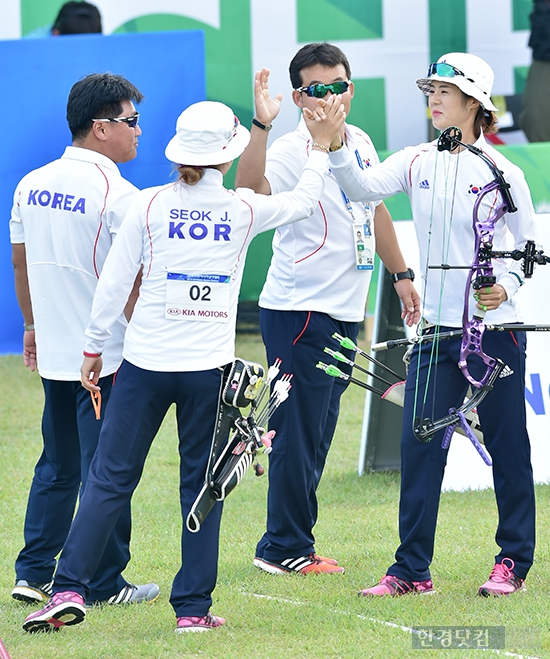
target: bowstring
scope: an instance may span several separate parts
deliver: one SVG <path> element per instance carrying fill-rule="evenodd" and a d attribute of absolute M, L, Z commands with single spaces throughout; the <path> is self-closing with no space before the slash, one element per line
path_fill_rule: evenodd
<path fill-rule="evenodd" d="M 454 156 L 450 150 L 447 158 L 446 152 L 441 152 L 444 159 L 443 166 L 445 179 L 444 186 L 444 199 L 442 223 L 442 244 L 441 263 L 448 263 L 454 213 L 460 156 L 460 152 Z M 447 271 L 442 268 L 440 277 L 438 309 L 438 316 L 433 328 L 436 337 L 431 343 L 429 364 L 422 396 L 421 413 L 417 414 L 419 398 L 419 389 L 421 350 L 421 341 L 418 345 L 416 377 L 414 397 L 414 413 L 411 422 L 414 431 L 414 423 L 417 416 L 424 419 L 429 387 L 433 368 L 434 383 L 437 379 L 439 355 L 439 341 L 437 337 L 440 332 L 443 295 Z M 437 186 L 438 160 L 441 154 L 437 149 L 434 170 L 433 185 L 426 257 L 422 278 L 424 282 L 422 309 L 424 309 L 427 297 L 428 283 L 428 267 L 430 263 L 431 243 L 434 225 L 434 211 Z M 448 201 L 449 180 L 452 180 L 452 191 L 450 204 L 448 208 Z M 435 407 L 436 388 L 434 385 L 432 396 L 432 412 Z M 455 172 L 452 177 L 453 164 Z M 423 329 L 417 328 L 417 333 Z"/>

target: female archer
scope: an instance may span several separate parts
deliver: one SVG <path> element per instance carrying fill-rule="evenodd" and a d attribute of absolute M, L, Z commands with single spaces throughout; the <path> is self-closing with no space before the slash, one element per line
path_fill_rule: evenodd
<path fill-rule="evenodd" d="M 460 408 L 470 383 L 481 390 L 496 368 L 500 368 L 492 389 L 477 406 L 487 449 L 492 458 L 494 486 L 499 516 L 495 542 L 501 547 L 489 578 L 479 589 L 479 595 L 507 595 L 522 589 L 533 560 L 535 540 L 535 500 L 524 396 L 526 339 L 524 332 L 488 332 L 483 335 L 482 319 L 495 324 L 522 322 L 514 296 L 523 282 L 522 262 L 480 258 L 476 250 L 479 244 L 506 251 L 506 237 L 511 235 L 515 250 L 535 239 L 534 209 L 522 171 L 486 142 L 485 136 L 496 132 L 496 109 L 490 98 L 494 74 L 486 62 L 471 54 L 449 53 L 430 65 L 427 76 L 416 83 L 427 96 L 434 127 L 462 137 L 445 145 L 441 140 L 403 149 L 376 167 L 364 171 L 340 146 L 339 137 L 331 146 L 331 168 L 345 193 L 354 201 L 379 200 L 400 192 L 408 193 L 419 246 L 423 285 L 423 319 L 420 331 L 436 333 L 462 327 L 469 332 L 475 324 L 481 344 L 466 357 L 459 337 L 437 343 L 420 342 L 413 350 L 406 386 L 401 451 L 401 489 L 399 515 L 400 544 L 393 563 L 380 583 L 361 592 L 364 597 L 434 592 L 430 573 L 442 480 L 448 451 L 442 447 L 442 430 L 420 442 L 418 430 L 427 421 L 448 416 L 450 408 Z M 321 107 L 308 117 L 308 124 L 324 120 Z M 411 270 L 393 277 L 414 277 Z M 463 268 L 443 269 L 441 264 L 452 264 Z M 482 275 L 469 285 L 474 271 Z"/>
<path fill-rule="evenodd" d="M 53 586 L 53 596 L 43 609 L 28 616 L 22 628 L 29 632 L 51 631 L 83 622 L 85 616 L 84 595 L 114 524 L 138 485 L 149 449 L 169 408 L 175 404 L 178 430 L 180 463 L 180 505 L 185 520 L 204 481 L 220 407 L 224 366 L 233 363 L 237 306 L 245 259 L 250 242 L 258 233 L 309 217 L 322 193 L 328 165 L 327 149 L 346 117 L 340 96 L 330 97 L 329 121 L 315 133 L 313 147 L 295 190 L 268 197 L 243 188 L 233 192 L 223 187 L 223 177 L 248 145 L 250 134 L 227 105 L 206 100 L 189 106 L 179 115 L 175 134 L 164 151 L 177 170 L 177 181 L 143 190 L 128 211 L 100 277 L 85 338 L 82 385 L 91 392 L 99 392 L 103 346 L 142 266 L 143 274 L 139 297 L 125 336 L 123 356 L 86 487 L 68 539 L 61 554 Z M 215 506 L 196 534 L 183 527 L 181 539 L 181 567 L 173 581 L 170 602 L 177 617 L 176 633 L 209 631 L 222 625 L 226 620 L 209 612 L 217 577 L 219 537 L 222 504 Z"/>

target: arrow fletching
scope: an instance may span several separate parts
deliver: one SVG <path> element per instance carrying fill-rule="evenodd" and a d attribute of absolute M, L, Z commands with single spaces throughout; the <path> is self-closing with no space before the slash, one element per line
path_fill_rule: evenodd
<path fill-rule="evenodd" d="M 342 336 L 337 333 L 335 333 L 331 336 L 338 341 L 343 348 L 356 351 L 361 351 L 352 340 L 347 337 Z"/>
<path fill-rule="evenodd" d="M 325 346 L 324 351 L 324 352 L 328 354 L 337 360 L 349 365 L 355 366 L 354 362 L 341 353 L 342 352 L 335 351 Z"/>
<path fill-rule="evenodd" d="M 318 362 L 316 367 L 322 370 L 329 375 L 333 377 L 336 377 L 341 379 L 348 380 L 349 376 L 341 371 L 340 369 L 333 365 L 326 364 L 322 362 Z"/>

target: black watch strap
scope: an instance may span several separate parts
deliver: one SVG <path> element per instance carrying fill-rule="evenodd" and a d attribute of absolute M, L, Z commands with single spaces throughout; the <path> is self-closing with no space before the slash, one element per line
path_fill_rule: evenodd
<path fill-rule="evenodd" d="M 257 127 L 265 131 L 269 131 L 272 129 L 272 125 L 266 125 L 262 123 L 254 117 L 252 120 L 252 124 Z"/>
<path fill-rule="evenodd" d="M 404 279 L 409 279 L 414 282 L 415 276 L 414 271 L 410 268 L 409 267 L 406 271 L 397 273 L 391 274 L 391 276 L 393 283 L 396 283 Z"/>

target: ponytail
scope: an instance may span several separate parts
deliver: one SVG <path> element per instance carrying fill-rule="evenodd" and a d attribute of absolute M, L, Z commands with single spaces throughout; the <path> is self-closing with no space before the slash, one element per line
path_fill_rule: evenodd
<path fill-rule="evenodd" d="M 474 120 L 474 131 L 476 136 L 479 136 L 482 131 L 484 135 L 490 135 L 498 133 L 498 120 L 496 114 L 492 111 L 486 110 L 480 105 Z"/>
<path fill-rule="evenodd" d="M 202 166 L 198 166 L 180 165 L 177 169 L 179 180 L 185 183 L 190 186 L 195 185 L 201 180 L 204 174 L 204 169 Z"/>

